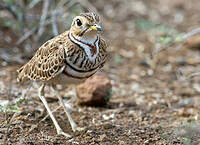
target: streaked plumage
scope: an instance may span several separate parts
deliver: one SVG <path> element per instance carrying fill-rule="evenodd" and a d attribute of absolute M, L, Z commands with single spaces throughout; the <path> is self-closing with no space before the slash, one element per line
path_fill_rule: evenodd
<path fill-rule="evenodd" d="M 18 71 L 18 81 L 32 80 L 36 81 L 40 81 L 46 84 L 55 84 L 59 83 L 68 85 L 69 84 L 76 84 L 82 82 L 91 76 L 99 70 L 104 64 L 106 60 L 107 54 L 106 50 L 107 46 L 105 41 L 103 40 L 98 32 L 102 30 L 99 24 L 99 16 L 94 13 L 83 13 L 78 16 L 74 18 L 70 30 L 63 33 L 48 41 L 41 46 L 33 57 L 28 63 L 21 67 Z M 41 87 L 39 94 L 40 98 L 43 102 L 48 111 L 48 106 L 43 99 L 46 99 L 40 94 L 43 94 L 44 88 L 45 85 Z M 50 115 L 56 127 L 57 133 L 60 128 L 54 120 L 52 116 Z M 73 130 L 73 123 L 70 122 Z"/>
<path fill-rule="evenodd" d="M 63 33 L 48 41 L 42 45 L 31 60 L 26 64 L 18 70 L 19 75 L 17 80 L 22 81 L 25 79 L 35 80 L 42 81 L 50 81 L 51 79 L 55 79 L 58 75 L 69 74 L 70 77 L 81 79 L 87 78 L 96 72 L 100 68 L 101 68 L 105 61 L 107 55 L 106 48 L 107 47 L 105 41 L 101 37 L 97 35 L 93 42 L 89 43 L 85 41 L 81 36 L 77 36 L 69 32 L 71 31 L 67 31 Z M 92 13 L 83 13 L 79 15 L 83 17 L 92 22 L 99 22 L 99 18 L 96 14 Z"/>
<path fill-rule="evenodd" d="M 96 46 L 91 44 L 93 46 L 92 47 L 91 51 L 86 52 L 77 42 L 73 42 L 69 37 L 69 31 L 65 32 L 50 40 L 49 40 L 41 46 L 32 59 L 18 70 L 19 73 L 18 78 L 19 81 L 24 81 L 22 80 L 27 79 L 41 81 L 49 81 L 52 79 L 54 79 L 60 75 L 70 74 L 73 78 L 83 79 L 87 78 L 93 74 L 100 68 L 101 68 L 104 63 L 106 59 L 107 54 L 106 51 L 106 44 L 104 40 L 99 36 L 97 37 L 97 41 L 95 41 Z M 83 44 L 86 45 L 88 44 Z M 96 50 L 99 49 L 98 51 Z"/>

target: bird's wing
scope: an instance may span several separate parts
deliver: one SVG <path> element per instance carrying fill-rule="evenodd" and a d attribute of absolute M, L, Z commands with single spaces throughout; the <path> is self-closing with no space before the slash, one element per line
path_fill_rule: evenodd
<path fill-rule="evenodd" d="M 21 67 L 18 71 L 18 81 L 22 81 L 27 78 L 27 79 L 34 80 L 47 81 L 51 79 L 60 73 L 61 73 L 65 66 L 64 64 L 65 54 L 65 48 L 69 47 L 68 46 L 68 41 L 67 32 L 64 33 L 48 41 L 41 46 L 33 57 L 28 63 Z"/>
<path fill-rule="evenodd" d="M 100 49 L 100 53 L 102 60 L 102 61 L 99 68 L 102 68 L 104 65 L 106 61 L 109 56 L 109 52 L 108 54 L 107 49 L 108 46 L 106 42 L 102 37 L 100 40 L 100 46 L 99 44 Z"/>

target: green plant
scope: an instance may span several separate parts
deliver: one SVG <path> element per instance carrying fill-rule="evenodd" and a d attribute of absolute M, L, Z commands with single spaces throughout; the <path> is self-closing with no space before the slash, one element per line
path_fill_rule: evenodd
<path fill-rule="evenodd" d="M 17 100 L 16 103 L 8 103 L 5 105 L 4 106 L 0 105 L 0 111 L 3 112 L 9 113 L 12 112 L 19 112 L 20 110 L 20 109 L 19 105 L 23 103 L 26 99 L 22 98 L 24 99 L 21 98 Z"/>
<path fill-rule="evenodd" d="M 107 92 L 104 98 L 107 103 L 110 99 L 112 95 L 112 88 L 110 88 Z"/>

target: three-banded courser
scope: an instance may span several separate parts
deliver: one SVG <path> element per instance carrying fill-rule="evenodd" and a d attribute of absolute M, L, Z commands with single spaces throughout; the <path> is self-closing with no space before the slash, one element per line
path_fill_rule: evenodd
<path fill-rule="evenodd" d="M 99 24 L 99 16 L 94 13 L 82 13 L 73 19 L 72 24 L 70 30 L 63 33 L 48 41 L 41 46 L 31 60 L 20 68 L 18 71 L 18 80 L 19 82 L 27 80 L 30 80 L 42 82 L 42 84 L 39 90 L 39 96 L 46 108 L 56 128 L 58 134 L 61 134 L 70 137 L 70 135 L 64 132 L 60 127 L 48 105 L 46 100 L 44 91 L 45 85 L 50 84 L 55 91 L 57 96 L 67 115 L 69 121 L 71 125 L 73 131 L 82 129 L 78 127 L 71 117 L 68 109 L 65 105 L 60 95 L 56 90 L 56 84 L 61 84 L 66 85 L 73 84 L 77 84 L 82 82 L 94 74 L 102 67 L 105 62 L 107 56 L 106 47 L 107 47 L 105 42 L 102 38 L 99 32 L 103 30 Z"/>

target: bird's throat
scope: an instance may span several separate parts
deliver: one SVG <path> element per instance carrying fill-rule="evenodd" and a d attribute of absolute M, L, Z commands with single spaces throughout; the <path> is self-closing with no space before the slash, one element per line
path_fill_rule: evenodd
<path fill-rule="evenodd" d="M 70 33 L 69 34 L 69 39 L 74 43 L 84 50 L 88 57 L 90 61 L 93 61 L 91 62 L 95 61 L 96 58 L 99 52 L 99 36 L 96 35 L 96 37 L 92 38 L 81 37 L 76 35 L 74 35 Z"/>

